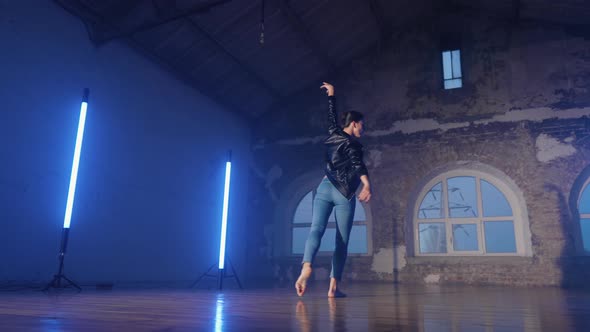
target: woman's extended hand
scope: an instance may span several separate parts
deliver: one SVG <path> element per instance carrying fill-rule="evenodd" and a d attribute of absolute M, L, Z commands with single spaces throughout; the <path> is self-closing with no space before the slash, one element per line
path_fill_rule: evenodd
<path fill-rule="evenodd" d="M 361 202 L 368 203 L 371 198 L 372 194 L 370 189 L 371 187 L 369 179 L 367 175 L 362 175 L 360 178 L 361 182 L 363 183 L 363 187 L 358 196 L 358 198 Z"/>
<path fill-rule="evenodd" d="M 368 203 L 370 200 L 372 195 L 371 192 L 370 188 L 367 186 L 363 186 L 363 188 L 359 194 L 358 197 L 359 201 L 366 203 Z"/>
<path fill-rule="evenodd" d="M 326 89 L 326 92 L 328 96 L 334 96 L 334 89 L 333 85 L 330 84 L 326 82 L 323 82 L 322 86 L 320 87 L 321 89 L 324 88 Z"/>

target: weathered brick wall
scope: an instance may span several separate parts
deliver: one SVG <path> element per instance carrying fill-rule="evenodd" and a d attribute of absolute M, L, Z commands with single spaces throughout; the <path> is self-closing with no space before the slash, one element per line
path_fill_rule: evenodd
<path fill-rule="evenodd" d="M 351 257 L 346 269 L 346 278 L 358 280 L 385 280 L 407 282 L 459 282 L 480 284 L 537 285 L 576 284 L 589 275 L 590 267 L 575 246 L 579 244 L 577 220 L 571 208 L 571 193 L 581 175 L 590 164 L 590 41 L 558 27 L 538 25 L 506 26 L 480 18 L 466 20 L 462 43 L 464 85 L 462 89 L 447 91 L 442 89 L 440 57 L 436 28 L 417 28 L 392 41 L 387 48 L 359 59 L 330 79 L 335 84 L 339 110 L 358 109 L 366 114 L 367 136 L 362 140 L 367 152 L 366 159 L 373 181 L 374 196 L 370 204 L 372 220 L 372 252 L 369 256 Z M 532 247 L 532 257 L 414 257 L 411 236 L 412 226 L 408 216 L 413 207 L 412 195 L 433 171 L 460 161 L 486 165 L 504 174 L 518 187 L 526 204 Z M 250 263 L 262 267 L 253 277 L 291 280 L 297 276 L 300 258 L 289 257 L 287 247 L 290 221 L 284 211 L 294 199 L 292 189 L 295 178 L 323 168 L 323 148 L 321 142 L 325 134 L 326 100 L 317 83 L 264 116 L 255 131 L 252 194 L 253 198 Z M 321 258 L 316 266 L 323 271 L 329 268 L 329 259 Z"/>

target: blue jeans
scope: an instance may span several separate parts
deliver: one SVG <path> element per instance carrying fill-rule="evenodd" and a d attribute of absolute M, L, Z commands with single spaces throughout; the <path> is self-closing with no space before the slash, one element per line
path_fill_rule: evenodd
<path fill-rule="evenodd" d="M 332 259 L 332 268 L 330 277 L 341 281 L 344 265 L 347 257 L 348 243 L 353 221 L 356 203 L 354 196 L 350 201 L 337 190 L 327 178 L 324 178 L 318 187 L 317 191 L 313 204 L 313 214 L 311 227 L 305 247 L 303 262 L 313 263 L 315 257 L 320 246 L 321 240 L 326 228 L 330 214 L 334 210 L 336 222 L 336 232 L 334 253 Z"/>

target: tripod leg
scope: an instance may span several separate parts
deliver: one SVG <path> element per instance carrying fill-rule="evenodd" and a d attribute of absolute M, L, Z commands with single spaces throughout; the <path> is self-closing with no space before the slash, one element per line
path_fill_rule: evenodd
<path fill-rule="evenodd" d="M 76 288 L 80 291 L 82 290 L 80 286 L 79 286 L 74 282 L 68 278 L 64 275 L 60 276 L 68 282 L 68 283 Z"/>
<path fill-rule="evenodd" d="M 50 289 L 52 287 L 56 287 L 56 284 L 58 280 L 58 275 L 54 275 L 53 279 L 42 289 L 42 291 L 46 291 Z"/>
<path fill-rule="evenodd" d="M 62 237 L 60 250 L 59 257 L 59 265 L 58 272 L 54 276 L 52 280 L 47 284 L 43 291 L 47 291 L 51 288 L 58 288 L 58 289 L 67 287 L 68 285 L 66 284 L 62 286 L 61 282 L 63 278 L 70 285 L 76 288 L 80 291 L 82 290 L 78 285 L 68 278 L 63 274 L 64 265 L 64 261 L 67 245 L 68 240 L 69 228 L 64 227 L 62 231 Z"/>
<path fill-rule="evenodd" d="M 63 287 L 61 282 L 63 278 L 70 285 L 74 287 L 80 291 L 82 291 L 81 287 L 71 280 L 64 275 L 62 274 L 57 274 L 59 275 L 55 275 L 53 279 L 42 289 L 42 291 L 46 291 L 52 288 L 60 289 L 63 288 L 67 287 L 67 285 L 63 285 Z"/>
<path fill-rule="evenodd" d="M 233 265 L 229 259 L 228 257 L 228 262 L 231 268 L 233 275 L 235 278 L 240 289 L 243 289 L 242 285 L 240 281 Z"/>
<path fill-rule="evenodd" d="M 200 276 L 198 278 L 190 287 L 191 288 L 195 287 L 200 281 L 202 278 L 210 274 L 208 273 L 214 268 L 215 264 L 212 264 L 207 271 Z"/>

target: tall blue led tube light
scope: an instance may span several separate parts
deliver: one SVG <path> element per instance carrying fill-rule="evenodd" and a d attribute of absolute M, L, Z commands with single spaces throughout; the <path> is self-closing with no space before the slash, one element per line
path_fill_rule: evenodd
<path fill-rule="evenodd" d="M 220 247 L 219 252 L 219 262 L 218 267 L 219 271 L 218 275 L 219 279 L 219 286 L 221 290 L 224 276 L 225 261 L 226 249 L 227 227 L 229 204 L 229 200 L 231 177 L 231 149 L 228 153 L 228 158 L 226 162 L 224 188 L 223 205 L 221 225 Z"/>
<path fill-rule="evenodd" d="M 87 111 L 88 104 L 89 90 L 85 89 L 80 109 L 80 113 L 73 161 L 71 172 L 70 181 L 63 227 L 65 229 L 70 229 L 71 218 L 75 194 L 81 149 L 82 145 Z"/>
<path fill-rule="evenodd" d="M 224 191 L 221 224 L 221 230 L 219 246 L 219 260 L 217 264 L 218 273 L 216 275 L 209 272 L 215 267 L 215 263 L 211 265 L 207 271 L 199 276 L 197 280 L 193 283 L 191 287 L 195 286 L 205 277 L 218 278 L 219 291 L 223 289 L 223 280 L 226 278 L 235 278 L 236 282 L 240 289 L 243 289 L 242 285 L 230 260 L 226 253 L 229 207 L 230 191 L 232 164 L 232 153 L 230 149 L 228 153 L 225 170 L 225 176 Z M 230 269 L 232 274 L 226 276 L 226 265 Z"/>
<path fill-rule="evenodd" d="M 85 88 L 83 93 L 83 97 L 80 108 L 80 114 L 77 133 L 72 167 L 71 172 L 69 188 L 62 232 L 59 259 L 59 266 L 58 271 L 51 282 L 44 288 L 46 290 L 52 287 L 57 288 L 62 288 L 62 279 L 68 283 L 63 286 L 65 287 L 69 284 L 80 290 L 82 289 L 63 274 L 64 259 L 67 247 L 73 206 L 74 202 L 77 179 L 79 163 L 83 139 L 89 95 L 89 89 Z"/>

